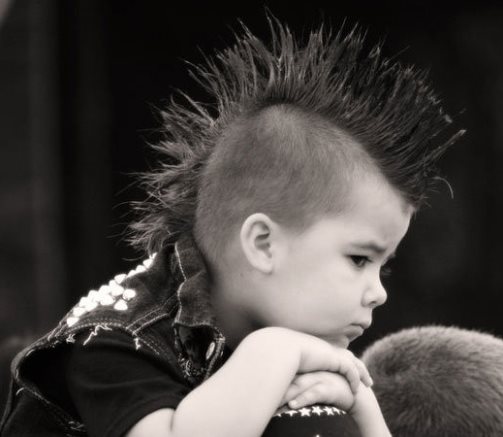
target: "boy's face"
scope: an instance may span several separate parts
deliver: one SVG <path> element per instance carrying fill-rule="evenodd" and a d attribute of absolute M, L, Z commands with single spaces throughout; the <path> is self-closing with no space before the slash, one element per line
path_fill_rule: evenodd
<path fill-rule="evenodd" d="M 407 231 L 413 210 L 405 203 L 400 195 L 380 176 L 365 177 L 357 181 L 349 195 L 350 205 L 341 213 L 335 216 L 327 216 L 316 222 L 300 235 L 285 230 L 280 256 L 268 287 L 255 295 L 255 315 L 262 326 L 282 326 L 323 338 L 332 344 L 345 348 L 371 324 L 373 309 L 385 302 L 386 292 L 381 283 L 381 269 L 393 255 L 399 243 Z"/>

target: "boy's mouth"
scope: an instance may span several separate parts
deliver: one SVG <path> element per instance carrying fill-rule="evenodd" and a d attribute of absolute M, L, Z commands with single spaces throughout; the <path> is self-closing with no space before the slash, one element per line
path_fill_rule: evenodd
<path fill-rule="evenodd" d="M 350 342 L 352 341 L 363 334 L 364 330 L 364 329 L 361 325 L 357 324 L 350 324 L 345 330 L 345 334 L 348 339 Z"/>
<path fill-rule="evenodd" d="M 368 320 L 364 320 L 352 323 L 351 325 L 354 325 L 359 326 L 364 330 L 368 329 L 371 325 L 372 321 L 372 319 L 366 319 Z"/>
<path fill-rule="evenodd" d="M 370 321 L 367 321 L 363 322 L 353 323 L 347 326 L 345 334 L 350 342 L 362 335 L 366 329 L 370 326 L 371 322 Z"/>

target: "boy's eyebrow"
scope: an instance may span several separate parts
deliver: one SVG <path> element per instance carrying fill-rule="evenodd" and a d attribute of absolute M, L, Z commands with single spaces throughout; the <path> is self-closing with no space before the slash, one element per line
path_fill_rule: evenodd
<path fill-rule="evenodd" d="M 386 248 L 374 242 L 365 242 L 361 243 L 355 243 L 352 245 L 359 249 L 370 250 L 378 254 L 383 254 L 386 250 Z"/>
<path fill-rule="evenodd" d="M 380 255 L 384 254 L 386 252 L 386 248 L 374 242 L 365 242 L 361 243 L 357 243 L 353 244 L 353 246 L 359 249 L 372 251 L 377 254 Z M 394 250 L 387 258 L 387 260 L 389 260 L 395 257 L 396 257 L 396 253 Z"/>

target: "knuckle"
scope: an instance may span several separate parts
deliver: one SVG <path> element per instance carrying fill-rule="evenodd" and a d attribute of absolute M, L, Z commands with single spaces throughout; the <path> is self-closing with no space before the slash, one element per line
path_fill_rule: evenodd
<path fill-rule="evenodd" d="M 359 373 L 359 368 L 352 362 L 350 362 L 348 366 L 348 372 L 353 373 Z"/>
<path fill-rule="evenodd" d="M 354 358 L 357 365 L 361 368 L 367 370 L 367 369 L 365 365 L 361 360 L 355 357 L 356 358 Z"/>
<path fill-rule="evenodd" d="M 297 376 L 292 380 L 291 385 L 292 386 L 298 387 L 301 386 L 302 382 L 302 381 L 301 377 Z"/>
<path fill-rule="evenodd" d="M 346 356 L 351 359 L 356 359 L 355 355 L 349 350 L 347 349 L 345 349 Z"/>
<path fill-rule="evenodd" d="M 360 377 L 360 375 L 358 371 L 355 370 L 357 369 L 351 369 L 351 371 L 347 373 L 347 375 L 348 379 L 352 381 L 352 382 L 359 381 Z"/>
<path fill-rule="evenodd" d="M 300 388 L 301 388 L 305 387 L 309 385 L 312 378 L 308 375 L 310 374 L 306 374 L 298 377 L 295 385 Z"/>
<path fill-rule="evenodd" d="M 332 379 L 338 375 L 338 374 L 333 372 L 323 371 L 318 375 L 317 382 L 319 383 L 328 382 L 332 380 L 334 380 Z"/>
<path fill-rule="evenodd" d="M 310 389 L 308 393 L 310 394 L 311 398 L 318 398 L 322 396 L 324 392 L 324 391 L 321 385 L 315 385 Z"/>
<path fill-rule="evenodd" d="M 341 357 L 340 362 L 340 367 L 344 369 L 349 369 L 354 368 L 355 365 L 354 365 L 353 361 L 344 356 L 345 357 Z"/>
<path fill-rule="evenodd" d="M 313 401 L 313 396 L 311 392 L 305 392 L 296 399 L 302 404 L 308 404 Z"/>

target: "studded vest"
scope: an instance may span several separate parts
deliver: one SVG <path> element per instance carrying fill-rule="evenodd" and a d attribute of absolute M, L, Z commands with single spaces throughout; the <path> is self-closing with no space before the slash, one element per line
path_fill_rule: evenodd
<path fill-rule="evenodd" d="M 59 347 L 73 343 L 77 334 L 87 336 L 84 345 L 104 331 L 120 330 L 130 335 L 132 349 L 146 348 L 149 353 L 169 362 L 173 368 L 177 369 L 191 387 L 195 387 L 207 378 L 222 364 L 225 339 L 217 328 L 211 307 L 207 276 L 203 260 L 191 236 L 186 234 L 174 245 L 146 260 L 128 274 L 119 274 L 107 284 L 96 290 L 92 290 L 75 305 L 53 330 L 18 354 L 12 364 L 11 385 L 6 408 L 0 427 L 2 437 L 35 435 L 40 436 L 86 436 L 85 426 L 63 408 L 51 402 L 36 383 L 36 377 L 43 377 L 43 368 L 37 368 L 37 358 L 56 356 Z"/>

